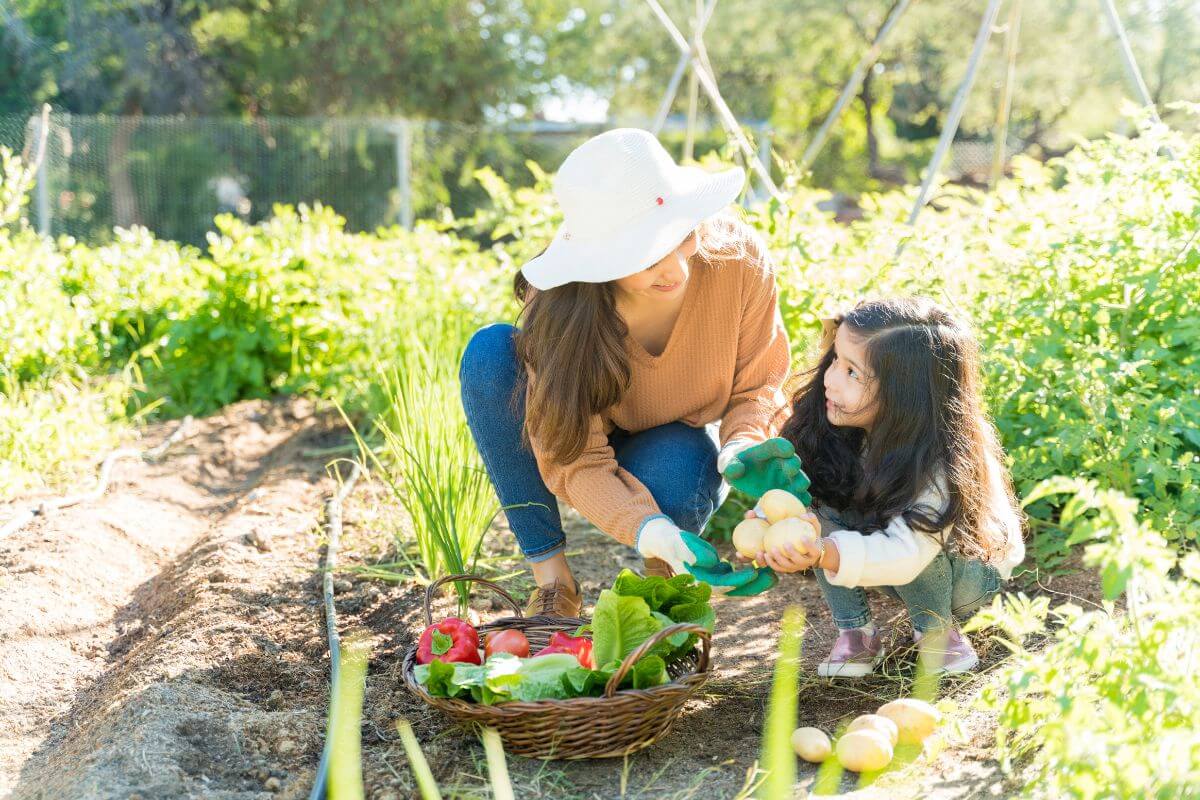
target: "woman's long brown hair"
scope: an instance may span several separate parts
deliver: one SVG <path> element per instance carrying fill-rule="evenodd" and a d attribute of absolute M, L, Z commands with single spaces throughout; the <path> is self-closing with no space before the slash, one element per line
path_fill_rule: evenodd
<path fill-rule="evenodd" d="M 559 463 L 571 463 L 585 448 L 592 416 L 618 403 L 629 386 L 631 373 L 625 339 L 629 331 L 616 308 L 615 284 L 571 282 L 548 290 L 534 290 L 519 271 L 514 279 L 514 294 L 523 304 L 516 341 L 517 353 L 531 382 L 526 407 L 524 438 L 533 437 Z M 730 214 L 723 214 L 701 223 L 698 229 L 697 260 L 709 265 L 746 258 L 748 252 L 760 256 L 766 252 L 752 229 Z M 516 391 L 522 395 L 527 387 L 520 381 Z"/>
<path fill-rule="evenodd" d="M 876 416 L 869 435 L 861 428 L 833 426 L 827 419 L 824 377 L 833 360 L 832 331 L 827 332 L 826 351 L 793 397 L 792 415 L 780 434 L 793 443 L 812 482 L 811 493 L 816 504 L 851 512 L 847 522 L 862 532 L 881 531 L 892 517 L 902 516 L 911 528 L 933 534 L 949 531 L 941 543 L 964 556 L 989 561 L 1002 554 L 1006 543 L 1003 526 L 996 524 L 991 481 L 1001 481 L 1008 505 L 1016 511 L 1011 483 L 1002 468 L 1002 452 L 995 429 L 982 412 L 978 346 L 967 325 L 926 298 L 865 301 L 834 321 L 864 343 Z M 918 497 L 941 479 L 947 492 L 947 504 L 941 509 L 918 504 Z"/>

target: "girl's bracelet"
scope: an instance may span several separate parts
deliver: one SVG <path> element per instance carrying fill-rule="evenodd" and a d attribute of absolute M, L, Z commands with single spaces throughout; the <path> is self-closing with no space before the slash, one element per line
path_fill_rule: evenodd
<path fill-rule="evenodd" d="M 823 537 L 818 537 L 816 542 L 818 549 L 818 555 L 816 560 L 813 565 L 815 567 L 821 567 L 826 553 L 826 546 Z"/>

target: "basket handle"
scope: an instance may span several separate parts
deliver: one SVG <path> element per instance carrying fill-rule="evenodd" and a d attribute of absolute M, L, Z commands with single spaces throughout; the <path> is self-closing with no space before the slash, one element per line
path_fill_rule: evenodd
<path fill-rule="evenodd" d="M 679 633 L 698 634 L 702 644 L 701 654 L 698 660 L 695 673 L 707 672 L 708 667 L 711 635 L 705 627 L 692 623 L 678 623 L 660 629 L 626 656 L 617 670 L 610 678 L 605 687 L 604 697 L 608 698 L 612 696 L 633 665 L 657 645 L 669 637 Z"/>
<path fill-rule="evenodd" d="M 504 589 L 497 584 L 474 574 L 454 574 L 437 579 L 427 587 L 424 602 L 424 612 L 426 627 L 433 624 L 431 605 L 438 589 L 443 585 L 450 582 L 466 581 L 481 584 L 500 596 L 513 610 L 517 617 L 522 617 L 522 610 L 518 602 Z"/>

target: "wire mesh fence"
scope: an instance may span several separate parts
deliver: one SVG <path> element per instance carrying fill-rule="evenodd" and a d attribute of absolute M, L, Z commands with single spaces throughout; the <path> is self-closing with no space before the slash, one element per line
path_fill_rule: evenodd
<path fill-rule="evenodd" d="M 488 198 L 473 174 L 486 165 L 517 186 L 532 182 L 529 160 L 552 170 L 573 148 L 608 125 L 536 123 L 493 127 L 385 118 L 309 118 L 109 117 L 55 113 L 49 117 L 46 152 L 30 205 L 30 221 L 40 232 L 91 241 L 110 237 L 113 227 L 145 226 L 160 237 L 203 246 L 215 214 L 229 213 L 251 222 L 268 217 L 274 205 L 322 202 L 346 218 L 348 230 L 366 231 L 444 214 L 469 214 Z M 0 144 L 29 156 L 40 136 L 40 118 L 0 114 Z M 720 129 L 702 132 L 697 142 L 697 154 L 723 145 L 725 138 Z"/>
<path fill-rule="evenodd" d="M 348 230 L 367 231 L 390 225 L 412 226 L 414 219 L 469 215 L 489 198 L 474 176 L 479 167 L 490 167 L 513 185 L 525 185 L 534 180 L 527 161 L 552 171 L 574 147 L 613 124 L 533 123 L 485 126 L 386 118 L 345 117 L 331 118 L 106 117 L 55 113 L 49 117 L 46 152 L 28 209 L 31 224 L 45 234 L 98 242 L 110 238 L 114 227 L 145 226 L 161 238 L 203 246 L 215 215 L 228 213 L 252 223 L 269 217 L 275 204 L 324 203 L 344 216 Z M 943 171 L 948 179 L 985 183 L 992 160 L 993 143 L 983 139 L 956 141 Z M 40 118 L 0 114 L 0 144 L 30 156 L 40 136 Z M 697 131 L 695 152 L 698 156 L 729 144 L 724 131 L 716 124 Z M 771 162 L 772 131 L 762 123 L 746 126 L 764 163 Z M 681 157 L 684 121 L 671 119 L 661 138 L 676 157 Z M 894 170 L 899 181 L 918 179 L 922 161 Z M 1025 143 L 1011 140 L 1008 156 L 1023 149 Z M 749 198 L 763 197 L 763 187 L 753 186 Z"/>

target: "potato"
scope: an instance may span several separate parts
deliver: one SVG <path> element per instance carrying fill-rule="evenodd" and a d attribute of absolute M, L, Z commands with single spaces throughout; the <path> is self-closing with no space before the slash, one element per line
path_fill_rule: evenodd
<path fill-rule="evenodd" d="M 748 558 L 754 558 L 763 548 L 764 537 L 769 527 L 769 523 L 759 518 L 745 519 L 735 527 L 732 536 L 732 541 L 738 553 Z"/>
<path fill-rule="evenodd" d="M 861 729 L 843 735 L 837 740 L 836 750 L 838 761 L 846 769 L 857 772 L 871 772 L 881 770 L 889 764 L 893 756 L 893 746 L 885 735 L 875 730 Z"/>
<path fill-rule="evenodd" d="M 877 714 L 886 717 L 894 722 L 898 729 L 898 742 L 902 744 L 921 744 L 933 731 L 941 719 L 941 713 L 929 703 L 911 698 L 903 698 L 887 703 L 879 708 Z"/>
<path fill-rule="evenodd" d="M 791 736 L 791 742 L 795 753 L 805 760 L 814 763 L 819 763 L 825 761 L 833 751 L 829 737 L 820 729 L 813 727 L 802 727 L 796 729 Z"/>
<path fill-rule="evenodd" d="M 895 722 L 888 718 L 877 714 L 864 714 L 854 719 L 847 728 L 847 732 L 863 729 L 870 730 L 875 730 L 885 735 L 894 747 L 898 740 L 898 728 Z"/>
<path fill-rule="evenodd" d="M 790 517 L 802 517 L 806 512 L 806 508 L 796 496 L 785 490 L 779 489 L 772 489 L 763 494 L 759 501 L 759 507 L 769 523 L 773 524 Z"/>
<path fill-rule="evenodd" d="M 801 553 L 811 553 L 815 548 L 815 543 L 818 535 L 809 522 L 802 518 L 792 517 L 781 520 L 771 525 L 766 532 L 763 542 L 764 550 L 778 550 L 791 543 Z"/>

